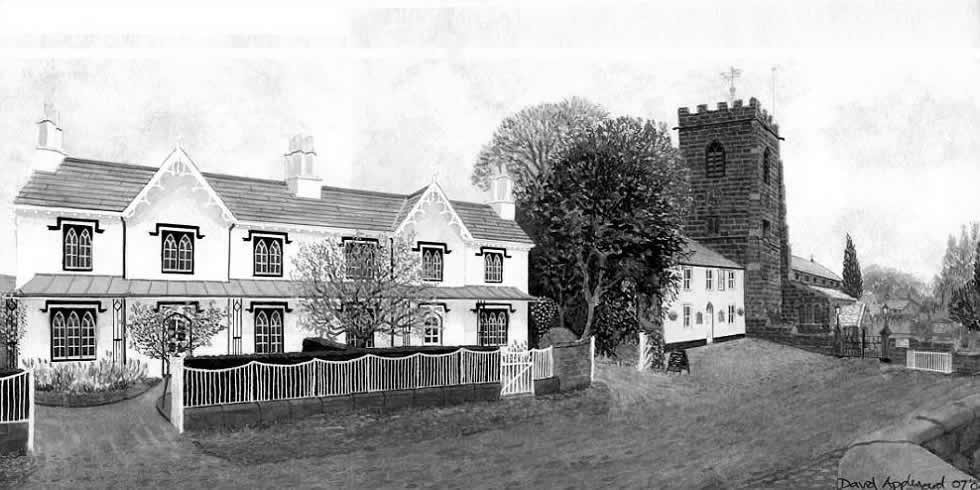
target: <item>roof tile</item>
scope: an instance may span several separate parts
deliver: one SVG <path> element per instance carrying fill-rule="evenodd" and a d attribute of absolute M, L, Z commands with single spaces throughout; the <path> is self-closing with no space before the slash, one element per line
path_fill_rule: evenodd
<path fill-rule="evenodd" d="M 213 173 L 202 173 L 234 216 L 241 220 L 345 228 L 369 231 L 390 231 L 397 227 L 421 196 L 425 188 L 408 195 L 323 186 L 320 199 L 305 199 L 292 196 L 285 182 Z M 65 159 L 56 172 L 35 172 L 15 199 L 15 204 L 99 210 L 120 212 L 126 208 L 153 176 L 158 168 L 126 164 L 71 158 Z M 532 243 L 526 234 L 514 221 L 501 219 L 489 205 L 458 201 L 451 201 L 460 217 L 476 239 Z"/>

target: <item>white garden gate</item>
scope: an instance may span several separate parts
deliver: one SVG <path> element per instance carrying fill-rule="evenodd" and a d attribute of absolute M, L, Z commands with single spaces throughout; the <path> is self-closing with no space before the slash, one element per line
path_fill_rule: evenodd
<path fill-rule="evenodd" d="M 533 353 L 520 346 L 501 347 L 501 369 L 500 373 L 501 391 L 501 396 L 525 394 L 533 394 L 534 390 L 533 377 Z"/>

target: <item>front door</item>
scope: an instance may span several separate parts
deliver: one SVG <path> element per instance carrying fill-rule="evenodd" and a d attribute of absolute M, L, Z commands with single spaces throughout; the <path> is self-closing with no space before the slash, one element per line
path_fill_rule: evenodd
<path fill-rule="evenodd" d="M 707 304 L 706 311 L 707 320 L 706 325 L 707 330 L 706 337 L 706 343 L 710 345 L 713 341 L 713 334 L 714 330 L 715 320 L 713 305 L 710 303 Z"/>

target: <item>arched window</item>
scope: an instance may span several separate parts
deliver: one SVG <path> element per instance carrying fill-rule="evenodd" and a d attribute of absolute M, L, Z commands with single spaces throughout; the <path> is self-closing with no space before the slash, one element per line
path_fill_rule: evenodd
<path fill-rule="evenodd" d="M 52 310 L 50 322 L 51 332 L 51 360 L 91 360 L 96 358 L 96 315 L 94 310 L 85 308 L 60 308 Z"/>
<path fill-rule="evenodd" d="M 53 316 L 51 321 L 52 335 L 51 346 L 52 344 L 52 356 L 53 360 L 65 358 L 66 356 L 66 340 L 67 336 L 65 319 L 64 315 L 61 311 L 57 311 Z"/>
<path fill-rule="evenodd" d="M 164 239 L 162 249 L 163 271 L 176 271 L 178 268 L 177 253 L 177 244 L 173 234 L 167 234 Z"/>
<path fill-rule="evenodd" d="M 80 341 L 80 346 L 79 348 L 81 357 L 95 357 L 95 320 L 91 310 L 87 310 L 82 316 L 81 322 Z"/>
<path fill-rule="evenodd" d="M 65 269 L 73 269 L 78 268 L 79 250 L 78 236 L 76 232 L 75 228 L 69 228 L 65 235 L 64 241 L 65 253 L 64 251 L 65 263 Z"/>
<path fill-rule="evenodd" d="M 763 181 L 766 185 L 770 183 L 770 178 L 771 166 L 770 162 L 771 156 L 770 149 L 766 148 L 763 153 L 762 172 Z"/>
<path fill-rule="evenodd" d="M 498 252 L 484 252 L 485 268 L 485 282 L 492 283 L 498 283 L 502 282 L 502 266 L 503 254 Z"/>
<path fill-rule="evenodd" d="M 254 251 L 255 271 L 257 275 L 268 274 L 269 258 L 268 250 L 264 239 L 257 239 Z"/>
<path fill-rule="evenodd" d="M 430 313 L 425 317 L 423 325 L 423 345 L 442 345 L 442 319 L 437 313 Z"/>
<path fill-rule="evenodd" d="M 183 234 L 178 244 L 178 269 L 182 271 L 193 271 L 193 244 L 189 234 Z"/>
<path fill-rule="evenodd" d="M 725 150 L 721 143 L 715 140 L 708 145 L 705 152 L 705 167 L 706 177 L 711 178 L 715 178 L 724 177 L 726 173 L 726 159 Z"/>
<path fill-rule="evenodd" d="M 422 247 L 422 266 L 423 280 L 430 281 L 443 281 L 443 249 L 434 247 Z"/>
<path fill-rule="evenodd" d="M 255 338 L 255 353 L 278 353 L 283 352 L 284 347 L 283 326 L 284 320 L 282 308 L 264 308 L 255 310 L 254 324 Z"/>
<path fill-rule="evenodd" d="M 271 244 L 269 248 L 269 271 L 270 275 L 275 275 L 277 276 L 282 275 L 282 248 L 280 244 L 280 240 L 271 240 Z"/>
<path fill-rule="evenodd" d="M 509 318 L 507 310 L 481 310 L 478 319 L 478 340 L 480 345 L 506 345 L 508 342 L 508 326 Z"/>
<path fill-rule="evenodd" d="M 68 316 L 66 324 L 67 340 L 66 357 L 71 358 L 76 358 L 80 357 L 80 319 L 78 313 L 72 310 Z"/>
<path fill-rule="evenodd" d="M 89 227 L 84 227 L 79 236 L 78 265 L 79 268 L 87 269 L 91 269 L 92 265 L 92 252 L 91 233 Z"/>

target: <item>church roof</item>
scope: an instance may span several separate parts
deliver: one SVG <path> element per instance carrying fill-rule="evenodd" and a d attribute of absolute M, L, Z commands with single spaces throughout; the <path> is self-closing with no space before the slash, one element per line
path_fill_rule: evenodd
<path fill-rule="evenodd" d="M 236 218 L 249 221 L 356 229 L 367 231 L 394 231 L 424 192 L 418 191 L 409 195 L 323 186 L 320 199 L 295 198 L 284 181 L 202 172 L 203 176 Z M 14 204 L 118 212 L 123 212 L 150 180 L 159 168 L 138 165 L 90 160 L 69 157 L 53 172 L 35 171 L 16 198 Z M 452 205 L 475 239 L 531 243 L 530 239 L 515 221 L 502 219 L 488 204 L 452 201 Z"/>
<path fill-rule="evenodd" d="M 836 281 L 842 281 L 842 278 L 826 267 L 816 262 L 811 259 L 807 259 L 793 255 L 792 257 L 791 268 L 795 271 L 797 271 Z"/>
<path fill-rule="evenodd" d="M 854 302 L 857 300 L 851 296 L 837 289 L 816 286 L 808 284 L 797 283 L 808 289 L 812 290 L 830 299 Z"/>
<path fill-rule="evenodd" d="M 686 238 L 684 251 L 679 263 L 687 265 L 741 269 L 743 267 L 731 260 L 712 250 L 706 246 L 692 239 Z"/>

